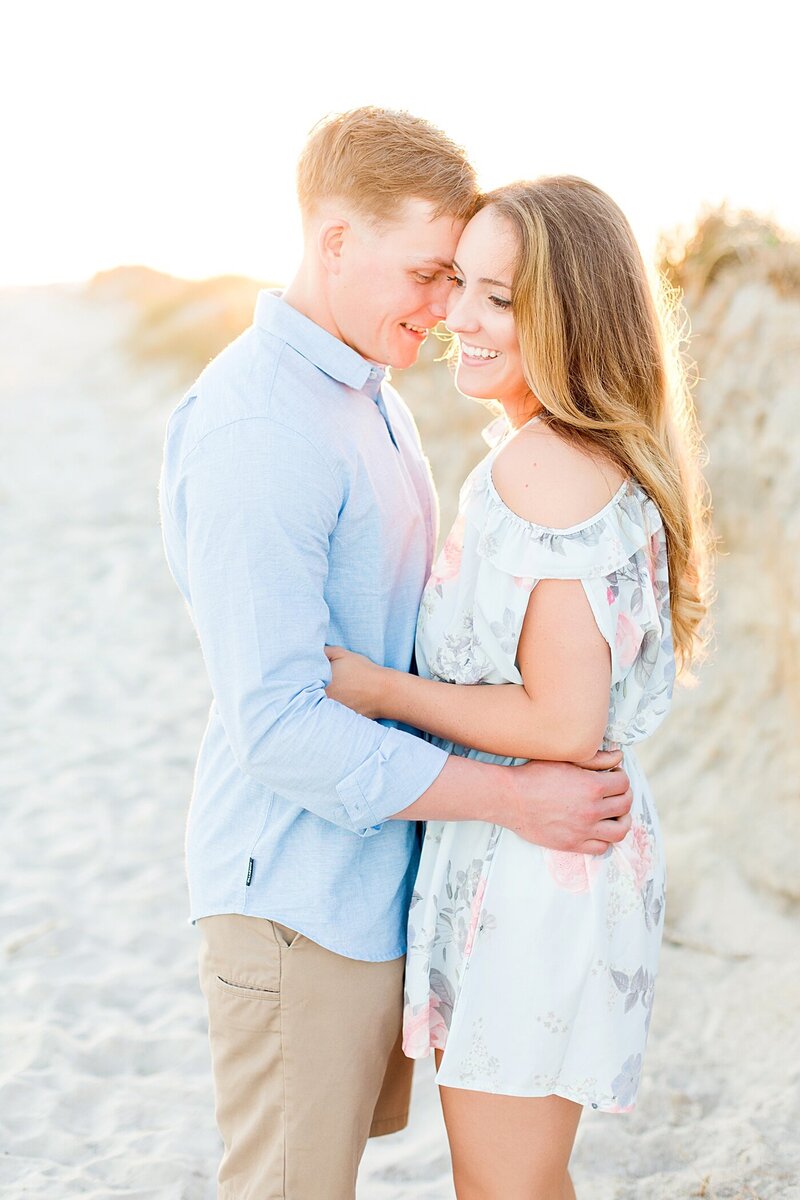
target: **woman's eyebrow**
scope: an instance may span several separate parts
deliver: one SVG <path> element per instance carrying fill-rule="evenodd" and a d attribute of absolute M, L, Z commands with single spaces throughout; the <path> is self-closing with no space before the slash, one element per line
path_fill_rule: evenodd
<path fill-rule="evenodd" d="M 485 277 L 481 277 L 478 282 L 482 284 L 492 285 L 501 287 L 507 290 L 512 290 L 511 285 L 499 280 Z M 453 266 L 463 274 L 463 272 L 456 262 L 454 259 Z"/>

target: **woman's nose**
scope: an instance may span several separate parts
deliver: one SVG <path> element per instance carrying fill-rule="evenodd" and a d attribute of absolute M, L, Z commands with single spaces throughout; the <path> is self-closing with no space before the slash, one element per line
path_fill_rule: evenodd
<path fill-rule="evenodd" d="M 452 290 L 448 299 L 445 325 L 451 332 L 456 333 L 475 332 L 479 326 L 478 321 L 471 310 L 472 306 L 464 292 Z"/>

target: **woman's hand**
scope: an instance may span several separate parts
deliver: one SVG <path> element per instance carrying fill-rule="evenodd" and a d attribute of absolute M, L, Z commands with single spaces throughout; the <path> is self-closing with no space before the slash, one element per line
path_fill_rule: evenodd
<path fill-rule="evenodd" d="M 325 691 L 328 697 L 371 719 L 378 719 L 385 715 L 381 709 L 381 698 L 385 689 L 384 678 L 387 671 L 362 655 L 334 646 L 325 646 L 325 652 L 331 664 L 333 679 Z"/>

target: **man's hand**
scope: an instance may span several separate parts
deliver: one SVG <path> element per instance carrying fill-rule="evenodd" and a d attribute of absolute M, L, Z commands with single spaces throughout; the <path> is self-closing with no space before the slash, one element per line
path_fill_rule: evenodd
<path fill-rule="evenodd" d="M 506 825 L 526 840 L 551 849 L 597 855 L 604 853 L 610 843 L 620 842 L 631 828 L 630 810 L 633 798 L 628 777 L 618 766 L 622 757 L 618 751 L 599 753 L 588 763 L 581 766 L 554 762 L 532 762 L 508 770 L 512 791 L 512 805 Z"/>

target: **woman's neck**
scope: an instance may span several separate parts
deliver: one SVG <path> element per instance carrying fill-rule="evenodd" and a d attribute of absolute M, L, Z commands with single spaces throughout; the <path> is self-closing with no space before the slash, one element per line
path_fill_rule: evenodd
<path fill-rule="evenodd" d="M 529 402 L 524 405 L 501 402 L 506 418 L 511 426 L 516 430 L 528 423 L 535 417 L 544 412 L 543 406 L 537 401 L 528 398 Z"/>

